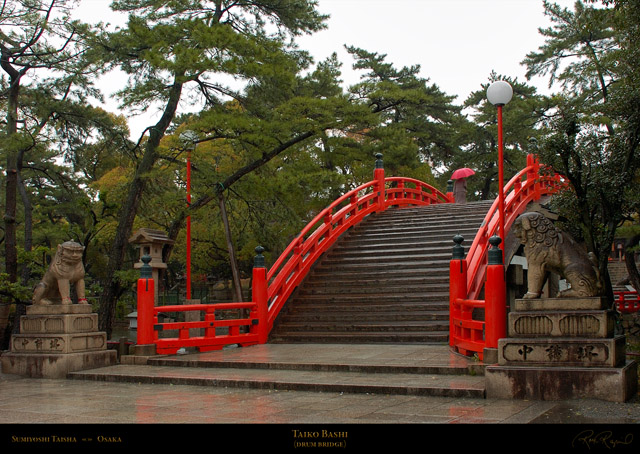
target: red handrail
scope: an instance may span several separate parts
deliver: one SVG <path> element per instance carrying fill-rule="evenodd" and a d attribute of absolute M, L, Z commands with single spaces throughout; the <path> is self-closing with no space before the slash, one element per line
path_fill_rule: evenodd
<path fill-rule="evenodd" d="M 505 186 L 503 190 L 505 194 L 505 234 L 509 232 L 510 228 L 515 220 L 526 208 L 529 203 L 539 199 L 544 195 L 553 194 L 566 185 L 560 176 L 540 172 L 543 168 L 535 157 L 528 155 L 528 165 L 514 176 Z M 499 226 L 498 198 L 496 199 L 489 210 L 467 253 L 466 259 L 468 267 L 467 284 L 468 299 L 477 299 L 481 292 L 487 264 L 488 239 L 497 234 Z"/>
<path fill-rule="evenodd" d="M 154 320 L 157 327 L 161 327 L 161 331 L 177 331 L 177 337 L 160 338 L 157 333 L 154 341 L 158 353 L 174 353 L 179 349 L 185 347 L 197 347 L 202 352 L 219 349 L 226 345 L 234 344 L 249 345 L 259 342 L 259 334 L 256 330 L 245 333 L 240 333 L 240 327 L 251 326 L 257 318 L 256 302 L 241 302 L 239 303 L 224 303 L 179 305 L 154 307 Z M 178 321 L 159 323 L 158 316 L 162 313 L 181 313 L 191 312 L 204 313 L 204 320 L 192 321 Z M 220 319 L 216 317 L 216 312 L 232 310 L 249 313 L 244 317 Z M 216 332 L 217 328 L 226 328 L 226 334 L 220 334 Z M 192 334 L 194 329 L 196 333 Z"/>

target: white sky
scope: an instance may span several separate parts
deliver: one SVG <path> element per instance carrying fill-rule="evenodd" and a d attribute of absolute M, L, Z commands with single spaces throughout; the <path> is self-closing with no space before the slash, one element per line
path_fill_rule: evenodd
<path fill-rule="evenodd" d="M 387 55 L 386 61 L 398 68 L 419 64 L 421 68 L 421 77 L 428 78 L 447 94 L 457 96 L 456 103 L 461 104 L 471 92 L 480 89 L 481 84 L 487 82 L 491 71 L 524 81 L 525 68 L 520 63 L 528 52 L 536 50 L 544 41 L 537 28 L 550 25 L 543 13 L 542 0 L 319 0 L 319 12 L 330 15 L 326 30 L 298 39 L 299 46 L 309 51 L 320 62 L 336 51 L 343 66 L 343 80 L 347 86 L 358 81 L 358 75 L 351 69 L 353 61 L 344 49 L 344 44 Z M 108 6 L 111 0 L 83 0 L 77 13 L 89 21 L 110 21 Z M 133 139 L 153 120 L 154 115 L 130 119 Z M 545 78 L 529 81 L 542 93 L 548 92 Z M 571 8 L 575 0 L 556 0 L 555 3 Z M 108 105 L 107 110 L 116 110 Z"/>
<path fill-rule="evenodd" d="M 529 52 L 536 50 L 544 41 L 537 28 L 550 25 L 543 13 L 542 0 L 319 0 L 319 11 L 329 15 L 328 29 L 299 40 L 300 46 L 309 50 L 320 60 L 337 51 L 345 73 L 351 70 L 352 61 L 344 49 L 344 44 L 387 55 L 387 61 L 397 67 L 420 64 L 422 76 L 439 86 L 445 93 L 458 96 L 457 102 L 462 103 L 470 93 L 480 88 L 480 84 L 486 82 L 492 70 L 504 76 L 517 77 L 519 81 L 525 81 L 525 68 L 519 64 Z M 352 71 L 343 78 L 349 84 L 357 81 L 357 76 Z M 574 0 L 555 0 L 561 6 L 572 7 Z M 547 80 L 530 81 L 544 91 Z"/>

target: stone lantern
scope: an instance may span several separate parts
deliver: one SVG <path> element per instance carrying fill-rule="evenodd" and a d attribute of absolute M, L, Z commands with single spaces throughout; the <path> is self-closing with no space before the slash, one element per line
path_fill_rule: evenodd
<path fill-rule="evenodd" d="M 155 287 L 154 297 L 156 306 L 158 304 L 159 286 L 159 269 L 167 269 L 167 264 L 163 262 L 162 253 L 164 245 L 175 243 L 163 231 L 145 228 L 141 228 L 135 232 L 129 240 L 129 243 L 135 245 L 139 252 L 138 257 L 138 262 L 134 263 L 134 268 L 139 269 L 143 266 L 142 257 L 146 255 L 151 257 L 150 265 L 152 269 L 152 278 L 154 279 Z"/>

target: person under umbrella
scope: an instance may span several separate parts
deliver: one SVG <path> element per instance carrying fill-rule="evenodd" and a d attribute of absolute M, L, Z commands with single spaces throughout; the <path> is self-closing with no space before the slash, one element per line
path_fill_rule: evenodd
<path fill-rule="evenodd" d="M 454 180 L 454 186 L 453 191 L 455 204 L 456 203 L 466 204 L 466 193 L 467 177 L 475 174 L 475 171 L 469 168 L 461 168 L 456 170 L 455 170 L 451 176 L 451 179 Z"/>

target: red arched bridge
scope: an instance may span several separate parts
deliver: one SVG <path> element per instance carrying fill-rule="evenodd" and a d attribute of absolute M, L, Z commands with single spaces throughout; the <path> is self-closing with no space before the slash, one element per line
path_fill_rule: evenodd
<path fill-rule="evenodd" d="M 378 154 L 373 180 L 343 195 L 318 214 L 291 243 L 268 270 L 265 265 L 262 248 L 258 247 L 253 270 L 251 301 L 226 303 L 154 306 L 153 281 L 144 266 L 138 285 L 138 345 L 155 345 L 157 353 L 171 354 L 184 347 L 196 347 L 201 351 L 217 350 L 232 344 L 244 346 L 269 342 L 397 342 L 446 342 L 461 354 L 482 356 L 483 349 L 497 346 L 497 338 L 504 337 L 506 311 L 504 273 L 501 251 L 495 239 L 499 224 L 498 201 L 455 205 L 451 192 L 443 193 L 428 184 L 411 178 L 385 177 L 382 159 Z M 504 186 L 506 231 L 531 202 L 558 191 L 563 185 L 561 178 L 545 170 L 534 156 L 529 155 L 526 166 Z M 197 319 L 193 321 L 159 322 L 170 313 L 176 319 Z M 473 239 L 466 253 L 461 243 L 463 235 Z M 480 308 L 484 313 L 483 320 L 474 319 L 473 315 Z M 200 316 L 184 317 L 179 314 L 194 311 Z"/>

